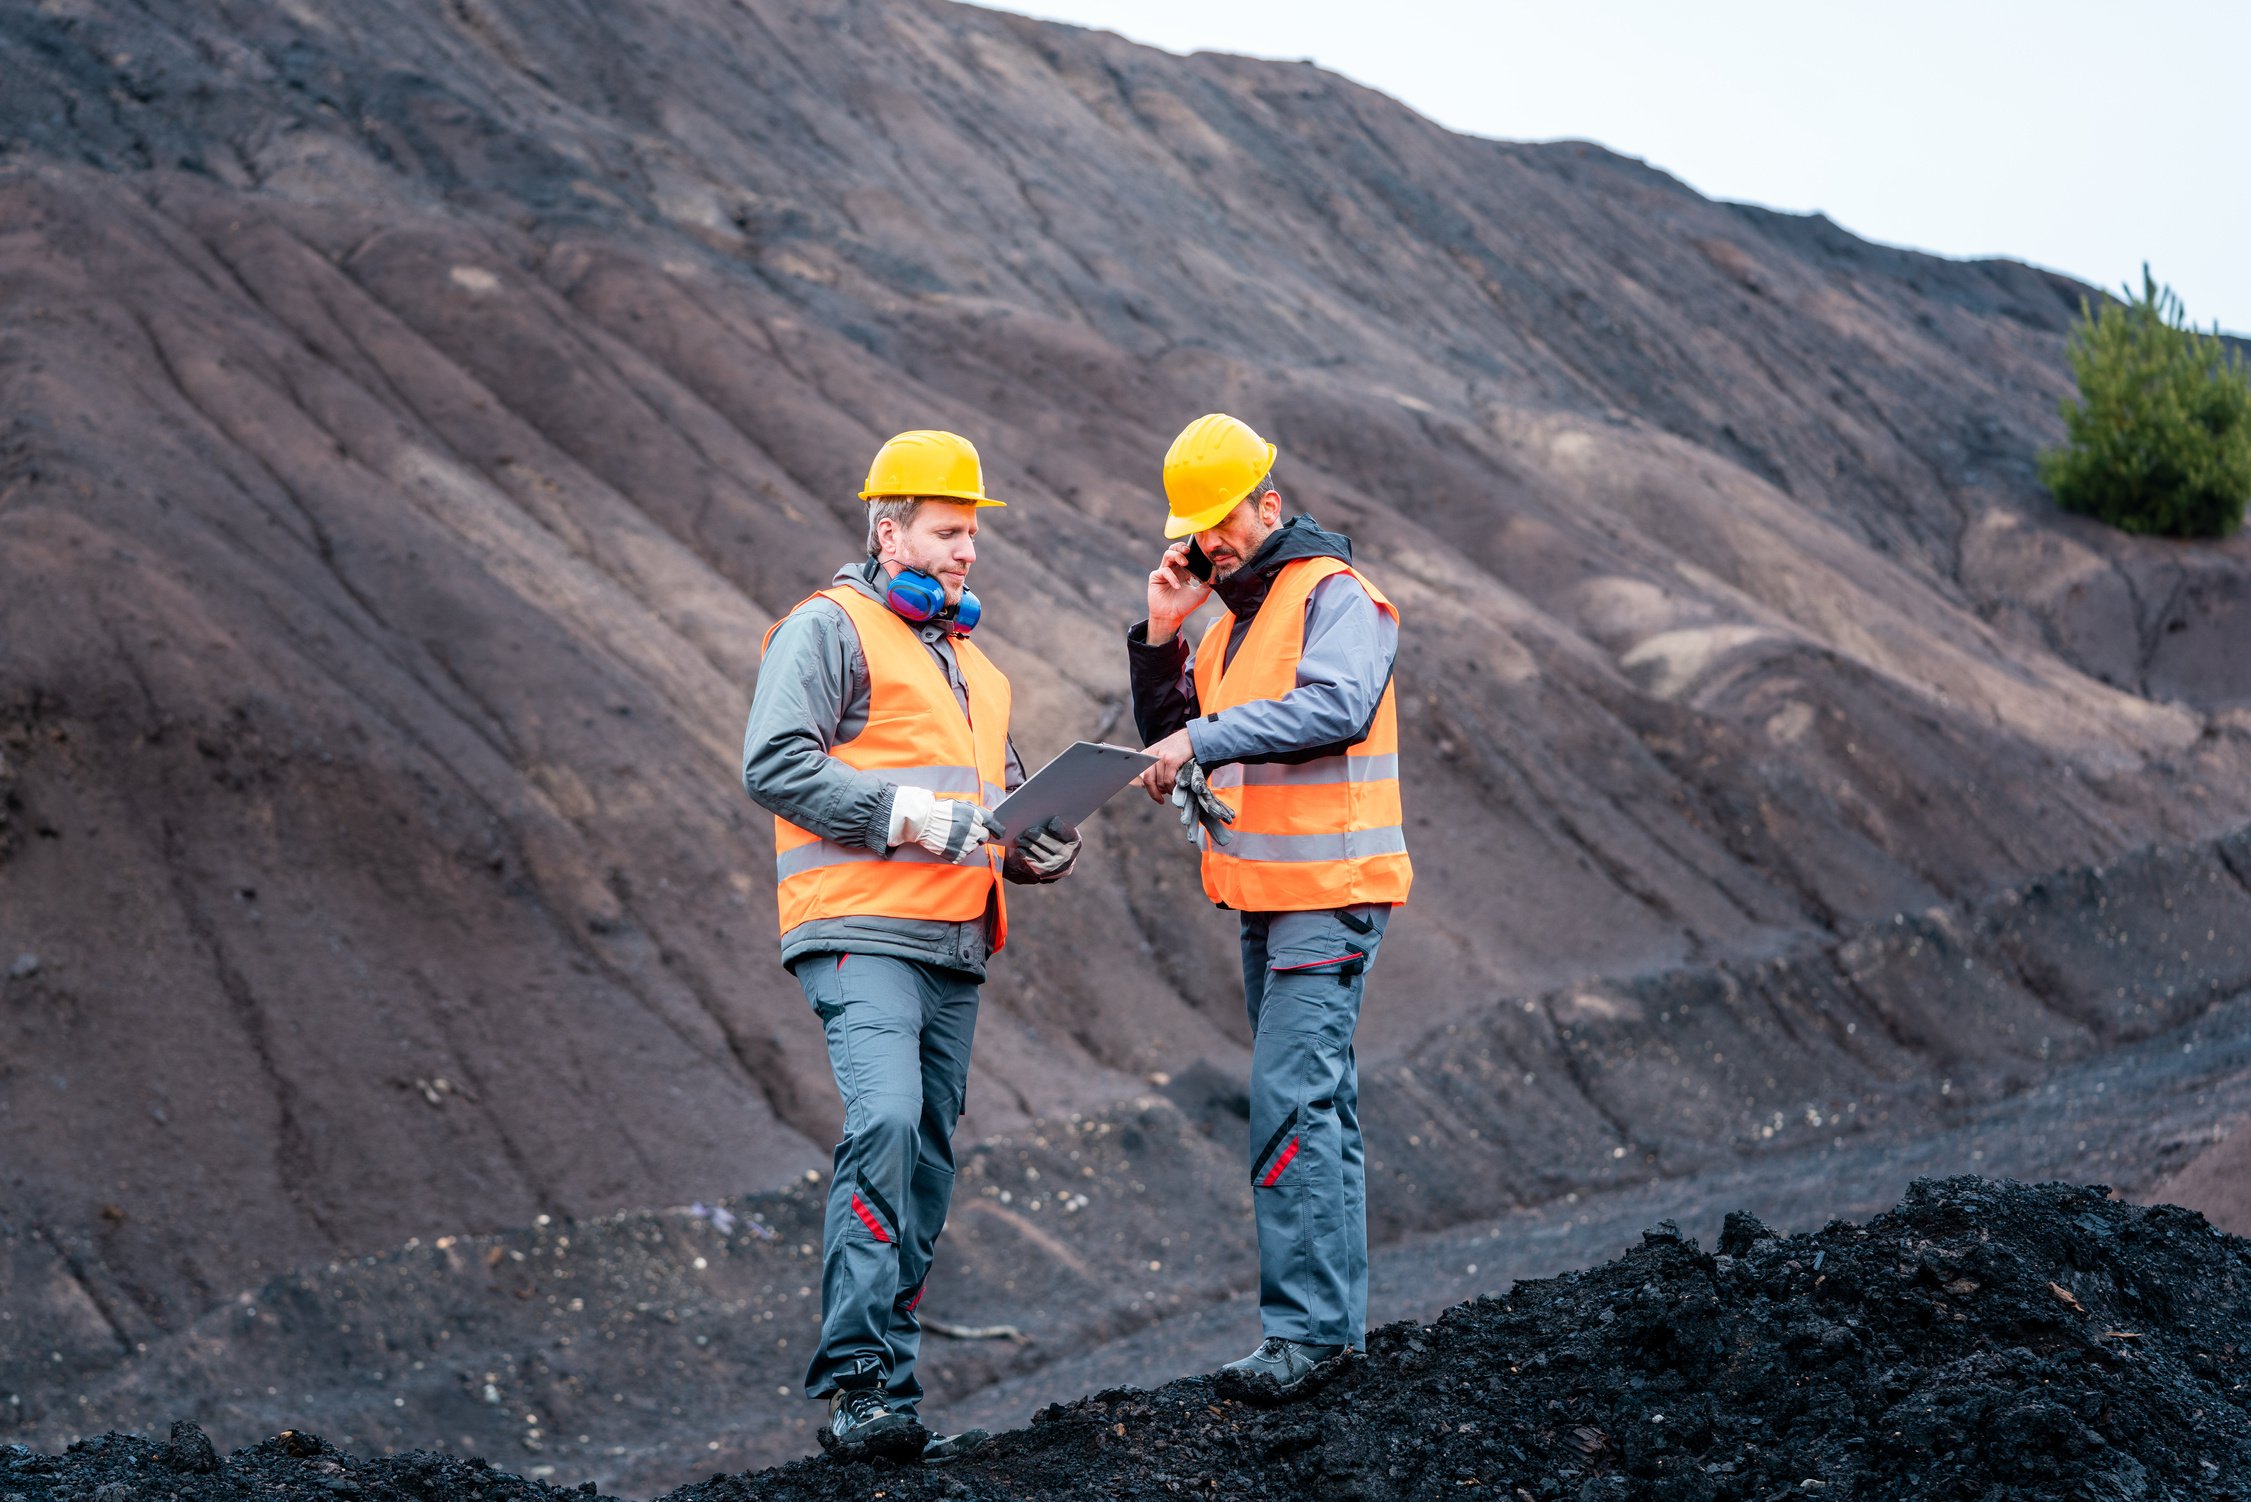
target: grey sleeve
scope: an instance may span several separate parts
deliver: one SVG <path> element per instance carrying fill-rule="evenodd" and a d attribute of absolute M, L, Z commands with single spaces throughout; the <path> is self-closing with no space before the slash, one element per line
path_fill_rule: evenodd
<path fill-rule="evenodd" d="M 770 811 L 831 841 L 884 852 L 895 784 L 876 773 L 852 768 L 828 754 L 849 706 L 866 692 L 865 668 L 847 615 L 827 601 L 801 606 L 777 627 L 761 665 L 746 726 L 742 778 L 751 799 Z"/>
<path fill-rule="evenodd" d="M 1011 735 L 1006 742 L 1006 764 L 1004 778 L 1004 792 L 1012 792 L 1026 780 L 1026 774 L 1018 752 Z"/>
<path fill-rule="evenodd" d="M 1296 687 L 1279 698 L 1255 701 L 1189 721 L 1188 729 L 1195 759 L 1205 767 L 1356 741 L 1365 735 L 1391 677 L 1397 648 L 1397 624 L 1351 575 L 1340 573 L 1321 580 L 1308 600 L 1303 652 L 1296 673 Z"/>

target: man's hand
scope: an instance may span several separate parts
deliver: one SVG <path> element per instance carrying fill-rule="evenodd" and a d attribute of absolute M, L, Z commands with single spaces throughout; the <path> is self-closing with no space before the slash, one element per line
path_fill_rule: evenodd
<path fill-rule="evenodd" d="M 1019 863 L 1042 881 L 1056 879 L 1067 871 L 1075 860 L 1082 843 L 1077 828 L 1056 818 L 1049 818 L 1034 825 L 1019 838 L 1016 848 Z"/>
<path fill-rule="evenodd" d="M 1212 591 L 1210 582 L 1198 580 L 1190 573 L 1186 561 L 1191 539 L 1181 539 L 1168 546 L 1159 565 L 1148 577 L 1147 600 L 1148 619 L 1147 638 L 1150 645 L 1162 645 L 1171 640 L 1187 617 L 1207 600 Z"/>
<path fill-rule="evenodd" d="M 1157 759 L 1134 779 L 1157 802 L 1165 802 L 1170 795 L 1183 766 L 1192 760 L 1193 749 L 1188 731 L 1184 728 L 1149 746 L 1146 752 Z M 1156 627 L 1152 618 L 1152 634 Z"/>
<path fill-rule="evenodd" d="M 985 843 L 1005 840 L 1005 830 L 986 808 L 968 799 L 936 799 L 936 809 L 932 817 L 924 821 L 916 840 L 922 847 L 950 862 L 963 863 L 980 859 Z"/>
<path fill-rule="evenodd" d="M 910 841 L 950 862 L 959 863 L 981 854 L 984 843 L 1005 840 L 1005 830 L 982 805 L 965 799 L 937 798 L 925 788 L 900 786 L 894 794 L 888 843 L 896 846 Z"/>

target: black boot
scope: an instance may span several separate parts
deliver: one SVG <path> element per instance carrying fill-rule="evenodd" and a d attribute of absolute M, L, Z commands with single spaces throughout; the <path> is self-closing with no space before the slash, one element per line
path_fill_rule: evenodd
<path fill-rule="evenodd" d="M 981 1428 L 972 1428 L 950 1436 L 931 1435 L 923 1448 L 922 1457 L 926 1464 L 936 1465 L 959 1459 L 983 1446 L 989 1437 L 989 1432 Z"/>
<path fill-rule="evenodd" d="M 830 1414 L 816 1436 L 822 1448 L 837 1460 L 853 1460 L 880 1456 L 900 1460 L 919 1459 L 930 1437 L 926 1428 L 914 1416 L 891 1412 L 879 1390 L 871 1388 L 844 1389 L 830 1395 Z"/>
<path fill-rule="evenodd" d="M 1271 1402 L 1293 1397 L 1323 1385 L 1339 1364 L 1336 1360 L 1348 1349 L 1344 1346 L 1301 1343 L 1270 1336 L 1250 1355 L 1225 1365 L 1217 1375 L 1216 1387 L 1221 1395 L 1256 1402 Z"/>

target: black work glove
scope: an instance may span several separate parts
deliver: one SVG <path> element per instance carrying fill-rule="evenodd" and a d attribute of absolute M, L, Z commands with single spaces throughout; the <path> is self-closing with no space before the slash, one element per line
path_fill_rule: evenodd
<path fill-rule="evenodd" d="M 1015 848 L 1021 866 L 1043 881 L 1052 879 L 1067 871 L 1078 855 L 1082 839 L 1075 827 L 1053 817 L 1032 825 L 1019 839 Z"/>

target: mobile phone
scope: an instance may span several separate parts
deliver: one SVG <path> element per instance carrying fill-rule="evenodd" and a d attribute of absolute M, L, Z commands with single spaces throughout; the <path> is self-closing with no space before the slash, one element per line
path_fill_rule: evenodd
<path fill-rule="evenodd" d="M 1210 559 L 1201 549 L 1197 542 L 1192 539 L 1185 560 L 1188 570 L 1195 579 L 1201 582 L 1209 582 L 1212 577 L 1212 567 Z"/>

